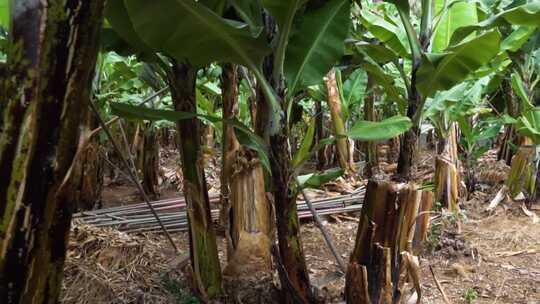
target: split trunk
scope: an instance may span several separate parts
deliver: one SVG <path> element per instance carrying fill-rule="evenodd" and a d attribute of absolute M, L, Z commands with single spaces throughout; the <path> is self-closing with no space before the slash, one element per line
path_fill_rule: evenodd
<path fill-rule="evenodd" d="M 435 200 L 441 203 L 442 206 L 453 212 L 459 211 L 459 186 L 460 182 L 459 177 L 459 164 L 457 138 L 457 124 L 452 124 L 445 138 L 439 138 L 438 151 L 439 155 L 436 157 L 434 178 L 435 190 Z"/>
<path fill-rule="evenodd" d="M 256 274 L 258 272 L 271 272 L 271 209 L 266 197 L 264 178 L 264 172 L 255 152 L 246 149 L 240 146 L 236 137 L 233 126 L 225 123 L 223 127 L 222 193 L 222 221 L 226 229 L 226 233 L 228 253 L 228 263 L 224 270 L 224 274 L 237 277 L 244 277 Z M 236 66 L 229 64 L 224 64 L 222 78 L 223 106 L 223 119 L 234 119 L 238 113 L 238 83 Z"/>
<path fill-rule="evenodd" d="M 374 303 L 399 303 L 404 293 L 404 284 L 408 274 L 413 275 L 414 269 L 410 263 L 413 252 L 417 252 L 422 241 L 426 237 L 429 218 L 424 212 L 430 210 L 433 200 L 432 193 L 419 190 L 416 186 L 402 184 L 398 185 L 389 182 L 370 180 L 367 187 L 365 200 L 360 219 L 355 246 L 350 258 L 346 281 L 345 295 L 347 303 L 357 303 L 361 304 Z"/>
<path fill-rule="evenodd" d="M 342 116 L 340 93 L 336 81 L 335 70 L 331 70 L 327 75 L 326 83 L 328 95 L 328 105 L 330 110 L 332 122 L 331 122 L 333 131 L 336 138 L 337 155 L 340 167 L 347 172 L 351 173 L 355 171 L 353 157 L 352 159 L 352 154 L 349 148 L 349 144 L 348 140 L 345 136 L 346 131 Z"/>

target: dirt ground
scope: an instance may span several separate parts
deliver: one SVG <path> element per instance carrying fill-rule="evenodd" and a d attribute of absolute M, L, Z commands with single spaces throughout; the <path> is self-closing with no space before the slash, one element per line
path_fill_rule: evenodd
<path fill-rule="evenodd" d="M 486 212 L 485 208 L 498 190 L 508 168 L 494 160 L 494 153 L 489 153 L 482 161 L 478 169 L 479 188 L 468 201 L 462 202 L 463 215 L 457 220 L 449 215 L 437 216 L 433 220 L 429 239 L 420 257 L 422 296 L 422 303 L 445 303 L 441 291 L 445 293 L 450 303 L 514 303 L 535 304 L 540 303 L 540 223 L 536 223 L 522 211 L 520 202 L 502 202 L 493 212 Z M 181 251 L 180 257 L 172 251 L 161 235 L 127 235 L 110 230 L 82 227 L 77 227 L 68 254 L 64 292 L 64 303 L 196 303 L 182 292 L 181 300 L 175 290 L 183 290 L 187 288 L 184 278 L 176 271 L 179 263 L 184 262 L 188 252 L 187 234 L 175 233 L 174 238 Z M 319 298 L 328 303 L 339 303 L 343 301 L 344 277 L 327 247 L 318 228 L 309 222 L 304 222 L 301 230 L 304 249 L 312 284 Z M 331 235 L 345 262 L 354 245 L 358 221 L 355 214 L 325 217 L 325 227 Z M 275 277 L 253 282 L 251 292 L 245 292 L 251 297 L 257 297 L 258 292 L 266 298 L 261 298 L 259 303 L 277 303 L 272 285 L 279 280 Z M 132 188 L 124 186 L 109 186 L 104 197 L 106 206 L 116 205 L 127 198 L 137 199 Z M 424 155 L 416 178 L 419 183 L 430 180 L 432 159 L 430 155 Z M 110 264 L 111 247 L 116 255 L 122 255 L 122 262 Z M 225 240 L 219 236 L 220 258 L 224 261 Z M 97 284 L 100 291 L 92 293 L 91 300 L 81 300 Z M 111 280 L 97 278 L 107 269 Z M 532 211 L 540 215 L 540 204 L 533 204 Z M 436 280 L 441 285 L 441 289 L 437 288 Z M 89 285 L 85 290 L 80 284 Z M 181 282 L 178 286 L 170 282 Z"/>

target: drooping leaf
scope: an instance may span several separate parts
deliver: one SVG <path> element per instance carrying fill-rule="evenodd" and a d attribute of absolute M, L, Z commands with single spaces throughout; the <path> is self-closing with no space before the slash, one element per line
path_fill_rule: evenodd
<path fill-rule="evenodd" d="M 294 18 L 295 14 L 302 4 L 308 0 L 261 0 L 263 7 L 273 16 L 281 31 L 284 27 L 288 24 L 290 19 Z"/>
<path fill-rule="evenodd" d="M 227 6 L 227 0 L 199 0 L 200 3 L 204 5 L 217 14 L 217 15 L 222 16 Z"/>
<path fill-rule="evenodd" d="M 348 33 L 350 22 L 350 3 L 346 0 L 331 0 L 322 7 L 310 12 L 303 16 L 302 21 L 297 32 L 290 40 L 285 59 L 285 69 L 284 71 L 288 86 L 288 95 L 292 97 L 294 93 L 301 88 L 318 83 L 344 53 L 344 41 Z"/>
<path fill-rule="evenodd" d="M 529 26 L 520 26 L 504 39 L 501 44 L 501 50 L 507 50 L 513 52 L 515 52 L 521 48 L 527 41 L 531 35 L 535 32 L 536 28 Z"/>
<path fill-rule="evenodd" d="M 270 172 L 270 165 L 267 153 L 267 150 L 263 140 L 255 134 L 247 127 L 242 123 L 236 119 L 232 119 L 224 120 L 217 116 L 187 112 L 175 111 L 170 110 L 152 109 L 142 106 L 137 106 L 121 103 L 111 103 L 110 105 L 112 114 L 131 120 L 144 120 L 157 121 L 166 120 L 172 122 L 176 122 L 181 120 L 197 118 L 213 124 L 224 123 L 229 124 L 235 128 L 236 136 L 240 143 L 245 146 L 258 152 L 258 155 L 264 168 Z"/>
<path fill-rule="evenodd" d="M 262 8 L 261 4 L 259 0 L 229 0 L 231 4 L 235 9 L 237 13 L 249 26 L 251 30 L 253 36 L 257 38 L 263 29 Z"/>
<path fill-rule="evenodd" d="M 353 139 L 365 141 L 376 141 L 389 139 L 397 136 L 405 132 L 412 127 L 412 122 L 408 117 L 402 116 L 394 116 L 378 122 L 368 121 L 357 121 L 352 128 L 347 132 L 347 136 Z"/>
<path fill-rule="evenodd" d="M 343 83 L 343 102 L 348 108 L 351 104 L 355 104 L 363 100 L 367 87 L 367 82 L 368 80 L 366 71 L 362 69 L 357 69 L 349 75 L 348 79 Z"/>
<path fill-rule="evenodd" d="M 395 61 L 399 59 L 399 55 L 393 50 L 381 44 L 377 44 L 364 42 L 359 42 L 355 44 L 356 50 L 363 52 L 373 59 L 376 62 L 380 64 L 386 64 L 384 63 Z"/>
<path fill-rule="evenodd" d="M 503 11 L 492 17 L 474 25 L 465 26 L 457 29 L 452 36 L 451 41 L 451 45 L 461 41 L 471 33 L 478 30 L 486 30 L 502 24 L 518 25 L 525 26 L 534 26 L 532 27 L 540 26 L 540 1 L 535 1 L 515 7 L 505 11 Z"/>
<path fill-rule="evenodd" d="M 371 34 L 385 45 L 398 54 L 403 57 L 411 57 L 405 45 L 402 40 L 399 36 L 400 31 L 397 26 L 389 22 L 383 18 L 372 13 L 367 10 L 363 10 L 361 15 L 359 19 L 362 24 Z"/>
<path fill-rule="evenodd" d="M 540 144 L 540 108 L 534 108 L 525 112 L 522 116 L 518 118 L 518 120 L 516 124 L 517 130 L 519 133 L 532 139 L 536 145 Z"/>
<path fill-rule="evenodd" d="M 398 88 L 394 82 L 394 77 L 386 73 L 379 65 L 370 62 L 366 62 L 361 65 L 365 70 L 370 75 L 368 76 L 373 78 L 374 82 L 384 88 L 384 91 L 391 100 L 396 102 L 399 104 L 406 104 L 403 92 L 400 92 Z"/>
<path fill-rule="evenodd" d="M 156 50 L 167 54 L 181 61 L 187 60 L 196 66 L 202 66 L 217 61 L 231 62 L 243 65 L 253 70 L 258 69 L 264 56 L 270 51 L 263 35 L 255 39 L 246 24 L 224 19 L 200 3 L 190 0 L 156 0 L 152 1 L 140 0 L 124 0 L 129 16 L 133 23 L 135 31 L 144 42 Z"/>
<path fill-rule="evenodd" d="M 324 184 L 333 180 L 343 175 L 345 170 L 341 169 L 332 169 L 319 173 L 313 173 L 305 175 L 298 176 L 299 188 L 318 188 Z"/>
<path fill-rule="evenodd" d="M 464 2 L 456 3 L 444 11 L 444 6 L 447 1 L 443 0 L 434 0 L 436 14 L 443 13 L 441 20 L 439 21 L 432 38 L 432 52 L 440 52 L 447 48 L 450 44 L 450 42 L 453 32 L 458 28 L 478 23 L 476 3 L 472 3 Z"/>
<path fill-rule="evenodd" d="M 310 150 L 313 144 L 314 135 L 315 131 L 315 119 L 312 119 L 305 134 L 299 149 L 296 152 L 291 162 L 291 166 L 294 168 L 298 168 L 302 164 L 309 158 L 310 154 Z"/>
<path fill-rule="evenodd" d="M 105 15 L 109 23 L 117 34 L 130 45 L 136 49 L 136 52 L 149 52 L 153 54 L 154 50 L 144 42 L 136 32 L 134 25 L 128 14 L 128 12 L 123 0 L 112 0 L 106 2 L 105 11 Z"/>
<path fill-rule="evenodd" d="M 445 54 L 438 57 L 435 61 L 425 57 L 421 64 L 417 73 L 417 88 L 424 97 L 431 97 L 436 91 L 449 89 L 458 83 L 466 79 L 469 74 L 486 64 L 499 53 L 501 35 L 496 31 L 490 31 L 472 39 L 459 44 L 447 49 Z"/>
<path fill-rule="evenodd" d="M 391 3 L 393 4 L 400 10 L 408 13 L 410 10 L 409 0 L 385 0 L 385 2 Z"/>
<path fill-rule="evenodd" d="M 526 109 L 531 108 L 533 107 L 530 100 L 525 88 L 523 81 L 519 74 L 515 72 L 511 74 L 511 85 L 512 89 L 514 92 L 520 99 L 521 108 L 525 110 Z"/>

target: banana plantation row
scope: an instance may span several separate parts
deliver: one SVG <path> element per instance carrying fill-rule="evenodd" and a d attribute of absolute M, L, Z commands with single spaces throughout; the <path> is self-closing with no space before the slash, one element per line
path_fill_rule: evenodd
<path fill-rule="evenodd" d="M 194 292 L 204 301 L 223 299 L 222 275 L 204 170 L 206 150 L 221 146 L 221 223 L 226 227 L 227 263 L 223 272 L 239 276 L 244 268 L 271 273 L 276 263 L 285 303 L 315 303 L 300 237 L 296 201 L 303 188 L 318 186 L 341 175 L 373 177 L 368 184 L 354 248 L 347 267 L 345 296 L 348 303 L 397 303 L 405 299 L 408 284 L 413 284 L 420 299 L 417 255 L 428 230 L 430 210 L 437 202 L 452 212 L 459 212 L 459 189 L 463 179 L 468 195 L 475 191 L 474 167 L 494 139 L 501 138 L 499 157 L 513 166 L 505 189 L 511 197 L 524 193 L 529 203 L 535 200 L 540 132 L 540 110 L 536 108 L 540 75 L 540 1 L 423 1 L 273 0 L 94 0 L 0 1 L 0 79 L 2 96 L 0 108 L 0 303 L 57 303 L 62 284 L 62 274 L 73 211 L 93 208 L 103 175 L 100 157 L 105 142 L 116 149 L 118 166 L 123 166 L 148 202 L 156 193 L 159 138 L 168 141 L 168 130 L 175 130 L 189 223 L 190 257 Z M 434 127 L 437 153 L 433 185 L 415 185 L 414 177 L 421 127 L 427 123 Z M 396 176 L 385 176 L 379 167 L 377 141 L 387 140 L 398 151 Z M 324 150 L 334 146 L 338 170 L 323 170 L 329 162 Z M 120 146 L 136 138 L 134 158 Z M 360 172 L 356 165 L 360 146 L 365 166 Z M 302 175 L 314 160 L 318 172 Z"/>

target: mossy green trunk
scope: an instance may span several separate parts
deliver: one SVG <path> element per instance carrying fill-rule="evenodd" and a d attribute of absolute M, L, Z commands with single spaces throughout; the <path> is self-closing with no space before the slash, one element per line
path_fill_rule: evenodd
<path fill-rule="evenodd" d="M 78 144 L 80 116 L 87 104 L 98 48 L 98 38 L 101 27 L 104 1 L 89 1 L 75 0 L 46 2 L 34 0 L 20 1 L 12 8 L 12 27 L 10 36 L 15 47 L 11 49 L 7 61 L 7 73 L 2 75 L 0 88 L 4 95 L 0 107 L 4 108 L 0 137 L 0 303 L 57 303 L 61 287 L 63 266 L 72 212 L 76 202 L 69 200 L 70 184 L 63 181 L 71 164 Z"/>
<path fill-rule="evenodd" d="M 204 173 L 203 154 L 201 147 L 200 123 L 197 118 L 177 121 L 183 178 L 184 195 L 186 199 L 190 229 L 190 247 L 191 265 L 193 269 L 196 290 L 203 299 L 214 299 L 222 294 L 221 271 L 217 249 L 216 236 L 210 213 L 210 207 L 206 182 Z M 178 64 L 174 63 L 170 81 L 172 99 L 176 110 L 179 111 L 195 113 L 197 109 L 195 89 L 196 79 L 196 69 L 187 64 Z"/>

